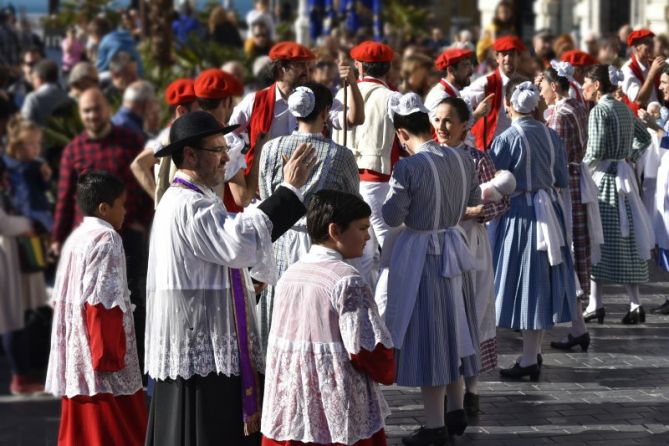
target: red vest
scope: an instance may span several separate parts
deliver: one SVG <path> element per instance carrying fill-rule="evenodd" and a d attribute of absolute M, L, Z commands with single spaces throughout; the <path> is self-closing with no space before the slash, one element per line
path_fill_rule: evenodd
<path fill-rule="evenodd" d="M 486 77 L 486 86 L 484 92 L 484 98 L 494 93 L 493 104 L 491 109 L 488 115 L 477 121 L 472 128 L 471 131 L 475 138 L 477 148 L 483 151 L 487 150 L 493 139 L 497 126 L 499 114 L 499 109 L 502 103 L 503 91 L 503 82 L 498 69 Z"/>

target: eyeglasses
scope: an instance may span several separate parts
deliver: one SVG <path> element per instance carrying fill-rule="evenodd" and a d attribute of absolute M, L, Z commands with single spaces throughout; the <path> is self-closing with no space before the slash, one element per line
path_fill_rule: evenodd
<path fill-rule="evenodd" d="M 216 153 L 228 153 L 229 151 L 229 147 L 223 145 L 221 146 L 212 147 L 210 148 L 194 147 L 194 149 L 198 150 L 211 152 Z"/>

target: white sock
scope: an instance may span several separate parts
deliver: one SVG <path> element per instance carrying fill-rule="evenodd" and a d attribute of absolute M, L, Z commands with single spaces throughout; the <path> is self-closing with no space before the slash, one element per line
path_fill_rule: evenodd
<path fill-rule="evenodd" d="M 537 364 L 537 356 L 539 352 L 538 346 L 540 345 L 541 334 L 541 330 L 522 330 L 523 346 L 523 353 L 520 360 L 520 367 L 527 367 L 531 365 Z"/>
<path fill-rule="evenodd" d="M 444 399 L 446 390 L 446 386 L 432 386 L 430 387 L 421 387 L 421 392 L 424 405 L 425 421 L 425 427 L 430 429 L 443 427 L 445 425 L 444 416 Z M 451 405 L 450 398 L 448 404 Z"/>
<path fill-rule="evenodd" d="M 630 302 L 630 310 L 634 310 L 640 306 L 639 285 L 637 284 L 625 284 L 625 288 L 629 298 Z"/>
<path fill-rule="evenodd" d="M 470 378 L 465 378 L 465 389 L 467 393 L 478 394 L 478 377 L 468 377 Z M 447 391 L 448 393 L 448 388 Z"/>
<path fill-rule="evenodd" d="M 577 299 L 575 311 L 574 318 L 571 325 L 570 334 L 574 337 L 578 337 L 584 335 L 587 331 L 587 329 L 583 317 L 582 303 L 580 299 Z"/>
<path fill-rule="evenodd" d="M 463 409 L 464 404 L 465 381 L 461 376 L 456 382 L 451 383 L 446 386 L 446 393 L 448 396 L 447 408 L 447 412 L 450 412 Z"/>
<path fill-rule="evenodd" d="M 591 292 L 588 306 L 586 309 L 587 312 L 592 312 L 599 308 L 603 308 L 603 287 L 595 281 L 591 279 Z"/>

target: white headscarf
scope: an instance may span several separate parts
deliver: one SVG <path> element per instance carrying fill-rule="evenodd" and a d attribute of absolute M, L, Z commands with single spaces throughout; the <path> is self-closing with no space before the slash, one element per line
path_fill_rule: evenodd
<path fill-rule="evenodd" d="M 315 104 L 315 93 L 308 87 L 301 86 L 296 88 L 294 92 L 288 97 L 288 106 L 292 115 L 299 118 L 303 118 L 309 115 L 314 110 Z"/>
<path fill-rule="evenodd" d="M 566 78 L 573 82 L 574 67 L 570 63 L 565 61 L 561 61 L 551 60 L 550 64 L 553 69 L 557 72 L 558 76 Z"/>
<path fill-rule="evenodd" d="M 526 114 L 532 112 L 537 107 L 540 97 L 539 91 L 533 83 L 529 81 L 525 81 L 515 87 L 515 88 L 510 101 L 513 107 L 517 112 Z"/>
<path fill-rule="evenodd" d="M 611 65 L 608 66 L 609 77 L 610 81 L 613 86 L 620 86 L 624 80 L 624 76 L 621 70 L 618 70 L 615 66 Z"/>
<path fill-rule="evenodd" d="M 429 114 L 429 110 L 424 105 L 419 95 L 413 92 L 402 95 L 399 93 L 395 92 L 388 98 L 388 111 L 391 121 L 395 114 L 406 116 L 418 112 Z"/>

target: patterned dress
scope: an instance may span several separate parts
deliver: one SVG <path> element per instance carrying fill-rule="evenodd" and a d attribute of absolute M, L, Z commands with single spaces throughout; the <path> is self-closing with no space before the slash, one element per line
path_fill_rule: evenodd
<path fill-rule="evenodd" d="M 569 184 L 566 154 L 559 136 L 541 123 L 529 117 L 523 117 L 516 120 L 511 127 L 494 140 L 489 153 L 497 169 L 509 170 L 516 177 L 516 191 L 512 197 L 509 211 L 499 219 L 493 240 L 493 260 L 495 271 L 497 327 L 527 330 L 548 330 L 556 323 L 571 321 L 576 301 L 575 281 L 572 258 L 569 249 L 563 209 L 560 203 L 557 188 L 566 188 Z M 554 223 L 547 235 L 543 229 L 542 221 Z M 555 251 L 551 251 L 551 246 L 557 247 Z"/>
<path fill-rule="evenodd" d="M 449 245 L 447 238 L 462 231 L 457 225 L 463 214 L 465 206 L 475 206 L 480 203 L 480 190 L 474 166 L 460 153 L 431 141 L 418 148 L 417 154 L 399 161 L 395 167 L 390 183 L 391 190 L 383 206 L 383 219 L 393 228 L 403 224 L 407 227 L 394 244 L 390 266 L 388 301 L 385 318 L 397 349 L 397 384 L 404 386 L 440 386 L 456 381 L 461 376 L 476 376 L 480 368 L 479 342 L 474 292 L 470 272 L 463 272 L 456 277 L 444 273 L 450 256 L 461 260 L 460 254 Z M 402 306 L 411 296 L 400 291 L 395 298 L 394 272 L 402 283 L 415 280 L 417 286 L 412 305 L 408 308 Z M 422 247 L 422 256 L 418 255 L 419 249 L 398 250 L 404 235 L 408 238 L 426 236 L 430 241 Z M 409 267 L 398 271 L 394 266 L 396 260 L 409 262 Z M 401 331 L 392 321 L 403 318 L 406 323 Z M 468 356 L 463 347 L 464 342 L 471 343 Z M 420 263 L 424 266 L 417 272 L 414 266 Z M 409 248 L 417 247 L 409 242 Z M 400 309 L 393 313 L 392 307 Z"/>
<path fill-rule="evenodd" d="M 571 228 L 575 266 L 580 285 L 584 296 L 589 296 L 590 292 L 591 253 L 586 204 L 581 203 L 581 163 L 585 154 L 587 139 L 587 111 L 583 103 L 576 99 L 568 98 L 559 101 L 554 107 L 548 109 L 548 115 L 546 121 L 546 125 L 557 133 L 564 144 L 569 165 L 569 173 L 570 177 L 569 186 L 571 201 Z"/>
<path fill-rule="evenodd" d="M 283 157 L 289 158 L 300 144 L 307 143 L 313 144 L 318 161 L 306 184 L 301 188 L 304 198 L 304 205 L 308 206 L 314 193 L 323 189 L 331 189 L 359 195 L 359 178 L 357 164 L 351 151 L 318 134 L 295 132 L 291 135 L 278 137 L 268 142 L 262 151 L 259 169 L 259 189 L 261 200 L 268 198 L 283 181 Z M 273 243 L 277 271 L 280 277 L 287 268 L 308 252 L 311 244 L 306 229 L 306 216 Z M 269 285 L 261 296 L 258 308 L 258 318 L 263 348 L 266 351 L 273 311 L 275 287 Z"/>
<path fill-rule="evenodd" d="M 626 216 L 629 222 L 629 237 L 622 237 L 618 201 L 618 193 L 616 185 L 617 167 L 616 163 L 610 161 L 625 160 L 636 162 L 650 143 L 650 136 L 642 123 L 636 119 L 626 105 L 614 99 L 612 95 L 604 95 L 590 113 L 588 127 L 588 141 L 586 154 L 583 160 L 590 166 L 604 170 L 603 177 L 599 183 L 599 204 L 604 236 L 600 262 L 592 267 L 592 278 L 597 281 L 605 281 L 617 283 L 639 283 L 648 281 L 648 267 L 646 262 L 639 257 L 635 240 L 635 227 L 632 216 L 632 211 L 629 201 L 625 201 Z"/>

